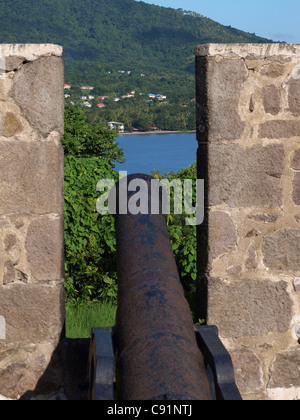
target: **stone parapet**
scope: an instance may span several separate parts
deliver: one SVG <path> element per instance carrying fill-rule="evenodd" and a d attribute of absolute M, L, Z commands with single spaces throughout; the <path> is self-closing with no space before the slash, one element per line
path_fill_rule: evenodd
<path fill-rule="evenodd" d="M 63 152 L 60 140 L 64 130 L 64 67 L 62 59 L 62 47 L 50 44 L 0 44 L 0 393 L 8 398 L 22 398 L 34 393 L 42 382 L 42 393 L 52 392 L 57 384 L 54 371 L 49 372 L 49 364 L 60 340 L 64 325 L 63 212 Z"/>
<path fill-rule="evenodd" d="M 261 399 L 300 398 L 299 373 L 295 367 L 298 362 L 300 350 L 296 331 L 300 331 L 300 301 L 299 288 L 300 266 L 300 88 L 300 45 L 280 44 L 212 44 L 196 47 L 197 118 L 198 158 L 198 176 L 206 181 L 206 220 L 198 229 L 199 263 L 199 307 L 201 317 L 205 317 L 208 323 L 217 325 L 222 337 L 231 351 L 240 390 L 246 399 Z"/>

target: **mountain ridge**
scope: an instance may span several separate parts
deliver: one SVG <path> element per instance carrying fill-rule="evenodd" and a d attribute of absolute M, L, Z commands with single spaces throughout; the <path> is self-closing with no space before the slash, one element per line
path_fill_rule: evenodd
<path fill-rule="evenodd" d="M 224 26 L 199 14 L 178 9 L 167 8 L 133 0 L 2 0 L 0 8 L 0 43 L 52 43 L 62 45 L 64 50 L 63 57 L 65 64 L 65 81 L 73 86 L 67 93 L 66 103 L 72 103 L 83 108 L 89 122 L 98 122 L 105 126 L 111 121 L 123 121 L 128 132 L 134 129 L 141 131 L 150 130 L 153 125 L 165 130 L 195 130 L 195 81 L 194 52 L 197 45 L 207 43 L 259 43 L 272 41 L 229 27 Z M 95 88 L 89 93 L 81 89 L 81 85 L 91 85 Z M 154 94 L 154 98 L 149 97 L 150 93 Z"/>
<path fill-rule="evenodd" d="M 31 42 L 40 43 L 49 42 L 64 45 L 64 57 L 68 65 L 80 60 L 87 60 L 105 64 L 111 63 L 118 65 L 122 63 L 135 64 L 142 71 L 158 66 L 182 69 L 188 66 L 193 55 L 193 49 L 196 45 L 211 42 L 268 42 L 270 41 L 231 27 L 226 27 L 210 19 L 195 13 L 158 6 L 134 0 L 45 0 L 41 1 L 25 0 L 4 0 L 0 10 L 0 43 L 9 43 Z"/>

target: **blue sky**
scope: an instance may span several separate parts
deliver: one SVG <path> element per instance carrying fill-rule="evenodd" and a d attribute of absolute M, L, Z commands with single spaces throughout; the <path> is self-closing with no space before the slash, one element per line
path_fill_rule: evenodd
<path fill-rule="evenodd" d="M 185 10 L 194 11 L 225 25 L 231 25 L 231 26 L 251 33 L 255 32 L 257 35 L 269 38 L 275 41 L 285 41 L 289 43 L 300 43 L 300 0 L 238 0 L 143 0 L 144 2 L 157 5 L 176 9 L 181 8 Z"/>

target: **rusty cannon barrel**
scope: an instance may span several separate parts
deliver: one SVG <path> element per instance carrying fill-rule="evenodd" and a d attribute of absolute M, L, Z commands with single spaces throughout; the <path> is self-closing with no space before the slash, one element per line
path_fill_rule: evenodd
<path fill-rule="evenodd" d="M 151 196 L 151 177 L 139 174 L 135 174 L 120 180 L 117 187 L 118 194 L 122 188 L 128 192 L 124 210 L 124 193 L 122 204 L 119 200 L 116 218 L 118 287 L 118 306 L 114 336 L 116 351 L 116 400 L 208 400 L 212 398 L 202 355 L 197 344 L 190 309 L 184 295 L 168 234 L 165 216 L 162 213 L 160 198 Z M 143 184 L 139 191 L 140 214 L 131 214 L 130 201 L 137 201 L 136 191 L 130 192 L 131 180 L 135 186 Z M 151 207 L 160 208 L 160 214 L 151 214 Z M 145 185 L 148 189 L 145 198 Z"/>

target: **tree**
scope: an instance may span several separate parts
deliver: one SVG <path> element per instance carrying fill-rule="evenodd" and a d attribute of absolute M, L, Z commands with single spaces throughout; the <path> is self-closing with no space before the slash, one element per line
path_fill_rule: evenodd
<path fill-rule="evenodd" d="M 117 133 L 98 124 L 87 124 L 85 114 L 78 108 L 71 106 L 66 106 L 65 111 L 65 132 L 62 143 L 64 149 L 65 155 L 80 156 L 84 157 L 91 156 L 100 157 L 108 162 L 113 167 L 116 162 L 124 162 L 124 153 L 119 147 L 116 141 Z"/>
<path fill-rule="evenodd" d="M 117 295 L 116 272 L 116 244 L 114 222 L 113 215 L 101 216 L 96 209 L 96 205 L 99 194 L 96 190 L 96 186 L 99 180 L 108 178 L 118 181 L 118 173 L 113 170 L 114 163 L 123 161 L 123 154 L 115 140 L 117 134 L 97 124 L 87 124 L 83 113 L 79 109 L 68 107 L 65 114 L 65 123 L 66 131 L 62 142 L 65 152 L 65 181 L 64 185 L 65 197 L 65 264 L 66 280 L 65 284 L 67 298 L 79 301 L 86 301 L 106 299 L 115 300 Z"/>

